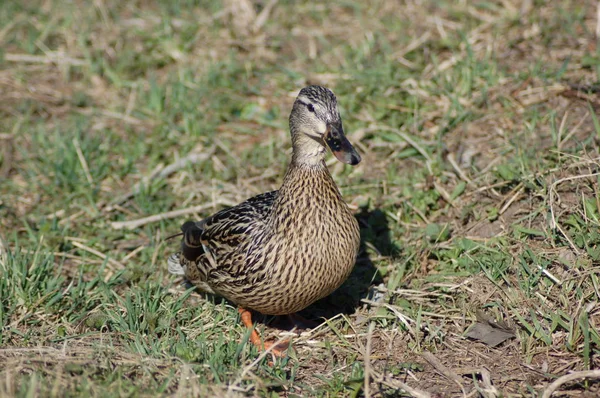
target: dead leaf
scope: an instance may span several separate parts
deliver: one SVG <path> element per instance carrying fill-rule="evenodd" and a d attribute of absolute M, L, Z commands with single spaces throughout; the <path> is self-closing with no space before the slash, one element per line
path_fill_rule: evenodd
<path fill-rule="evenodd" d="M 513 330 L 502 328 L 499 324 L 487 322 L 488 323 L 477 322 L 467 331 L 466 337 L 476 340 L 478 340 L 491 347 L 495 347 L 508 339 L 515 337 L 515 334 Z"/>
<path fill-rule="evenodd" d="M 500 344 L 506 340 L 515 337 L 514 329 L 508 324 L 502 320 L 496 320 L 490 317 L 482 311 L 478 310 L 476 312 L 477 323 L 472 326 L 468 331 L 466 335 L 469 338 L 478 340 L 489 346 L 494 347 Z"/>

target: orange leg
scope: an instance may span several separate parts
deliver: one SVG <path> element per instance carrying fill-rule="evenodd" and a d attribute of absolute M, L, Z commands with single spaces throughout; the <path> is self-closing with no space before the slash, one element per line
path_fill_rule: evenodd
<path fill-rule="evenodd" d="M 256 346 L 260 350 L 264 350 L 268 349 L 274 345 L 274 342 L 263 342 L 260 337 L 258 333 L 254 328 L 251 316 L 251 312 L 240 307 L 238 310 L 240 314 L 242 323 L 244 324 L 244 326 L 251 330 L 250 338 L 250 342 Z M 285 352 L 289 345 L 289 341 L 285 341 L 276 345 L 270 352 L 277 357 L 284 357 L 286 356 Z"/>

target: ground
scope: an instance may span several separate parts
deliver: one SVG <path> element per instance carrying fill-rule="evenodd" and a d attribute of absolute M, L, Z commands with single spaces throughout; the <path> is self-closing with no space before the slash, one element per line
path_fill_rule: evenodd
<path fill-rule="evenodd" d="M 132 2 L 105 0 L 61 2 L 48 0 L 3 3 L 0 16 L 0 396 L 8 396 L 414 396 L 566 396 L 600 395 L 600 275 L 600 124 L 597 113 L 600 106 L 600 7 L 596 1 L 400 1 L 384 0 L 329 2 L 259 0 Z M 291 333 L 276 319 L 258 317 L 257 326 L 265 338 L 293 338 L 289 357 L 275 361 L 251 347 L 234 305 L 217 298 L 206 297 L 167 272 L 166 257 L 177 249 L 179 238 L 168 239 L 185 220 L 200 218 L 262 192 L 278 188 L 291 153 L 287 120 L 295 94 L 306 84 L 325 84 L 337 94 L 347 136 L 364 158 L 354 169 L 328 156 L 328 166 L 360 223 L 363 243 L 354 274 L 340 290 L 303 313 L 324 323 L 311 330 Z"/>

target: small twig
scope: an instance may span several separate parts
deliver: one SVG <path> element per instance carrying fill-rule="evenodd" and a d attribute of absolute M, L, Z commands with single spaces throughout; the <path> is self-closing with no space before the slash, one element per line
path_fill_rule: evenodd
<path fill-rule="evenodd" d="M 513 191 L 515 191 L 515 192 L 510 198 L 502 207 L 499 211 L 499 214 L 502 215 L 511 205 L 511 204 L 515 202 L 520 194 L 524 191 L 525 187 L 523 183 L 521 181 Z"/>
<path fill-rule="evenodd" d="M 94 260 L 92 259 L 84 259 L 83 257 L 63 252 L 51 252 L 50 254 L 57 256 L 71 259 L 76 261 L 80 263 L 95 264 L 101 264 L 105 262 L 105 260 L 103 259 Z"/>
<path fill-rule="evenodd" d="M 493 398 L 498 396 L 499 394 L 498 390 L 493 386 L 491 379 L 491 375 L 489 371 L 485 368 L 474 368 L 468 367 L 466 368 L 454 368 L 453 371 L 457 374 L 477 374 L 481 375 L 482 382 L 484 389 L 482 390 L 477 388 L 483 396 Z"/>
<path fill-rule="evenodd" d="M 594 177 L 599 176 L 600 172 L 598 173 L 594 173 L 582 175 L 579 175 L 563 178 L 556 181 L 548 188 L 549 192 L 549 206 L 551 215 L 550 226 L 551 229 L 557 229 L 565 238 L 575 253 L 579 255 L 581 253 L 574 243 L 566 233 L 561 227 L 557 220 L 554 210 L 555 195 L 559 196 L 556 190 L 558 185 L 564 182 L 580 179 Z"/>
<path fill-rule="evenodd" d="M 133 125 L 142 125 L 143 123 L 150 124 L 152 123 L 149 121 L 143 121 L 125 113 L 120 113 L 112 111 L 104 110 L 99 111 L 91 109 L 77 109 L 76 112 L 88 116 L 92 116 L 99 112 L 103 116 L 110 119 L 114 119 L 125 122 L 125 123 Z"/>
<path fill-rule="evenodd" d="M 590 370 L 584 371 L 574 372 L 560 377 L 548 386 L 544 391 L 541 398 L 550 398 L 555 391 L 564 384 L 578 379 L 582 379 L 591 378 L 596 379 L 600 378 L 600 370 Z"/>
<path fill-rule="evenodd" d="M 425 158 L 427 162 L 431 162 L 431 158 L 427 152 L 415 141 L 409 136 L 407 134 L 396 128 L 391 127 L 387 126 L 378 125 L 373 127 L 373 129 L 378 130 L 382 130 L 391 131 L 395 133 L 399 136 L 421 154 Z"/>
<path fill-rule="evenodd" d="M 552 274 L 545 268 L 538 264 L 536 264 L 539 270 L 557 285 L 561 285 L 562 284 L 561 280 L 556 277 Z"/>
<path fill-rule="evenodd" d="M 431 159 L 428 153 L 415 142 L 417 141 L 412 140 L 412 138 L 407 135 L 399 130 L 394 129 L 399 136 L 403 139 L 421 154 L 426 160 L 429 164 L 431 161 Z"/>
<path fill-rule="evenodd" d="M 195 164 L 207 160 L 214 152 L 214 146 L 203 153 L 192 153 L 185 157 L 181 158 L 169 165 L 165 167 L 158 173 L 157 178 L 164 178 L 168 176 L 176 171 L 185 167 L 190 164 Z"/>
<path fill-rule="evenodd" d="M 512 181 L 500 181 L 500 182 L 480 187 L 472 191 L 467 192 L 463 194 L 464 197 L 468 197 L 485 191 L 491 190 L 494 195 L 497 195 L 495 188 L 502 187 L 508 185 L 512 183 Z"/>
<path fill-rule="evenodd" d="M 410 42 L 407 46 L 392 55 L 392 58 L 398 59 L 403 57 L 407 54 L 415 50 L 420 47 L 428 41 L 431 35 L 429 31 L 426 31 L 424 34 Z"/>
<path fill-rule="evenodd" d="M 365 349 L 364 364 L 364 398 L 370 398 L 370 387 L 369 389 L 371 374 L 371 365 L 370 360 L 372 341 L 372 336 L 375 324 L 374 322 L 370 322 L 368 330 L 366 345 Z"/>
<path fill-rule="evenodd" d="M 73 245 L 74 246 L 86 251 L 97 256 L 121 269 L 125 268 L 125 266 L 121 263 L 115 260 L 110 258 L 106 255 L 77 241 L 75 240 L 70 240 Z"/>
<path fill-rule="evenodd" d="M 473 183 L 458 164 L 454 158 L 454 155 L 450 153 L 450 154 L 447 155 L 447 159 L 458 175 L 459 177 L 469 185 L 473 185 Z"/>
<path fill-rule="evenodd" d="M 563 139 L 558 142 L 557 146 L 558 152 L 562 151 L 562 145 L 568 141 L 577 131 L 579 128 L 586 120 L 589 115 L 588 111 L 580 120 Z"/>
<path fill-rule="evenodd" d="M 338 319 L 344 319 L 348 322 L 350 321 L 345 317 L 343 313 L 340 313 L 328 319 L 314 328 L 311 329 L 302 333 L 301 336 L 306 340 L 310 339 L 314 339 L 319 336 L 327 332 L 327 327 L 334 321 Z"/>
<path fill-rule="evenodd" d="M 215 148 L 214 146 L 202 153 L 192 153 L 184 157 L 177 160 L 169 165 L 161 168 L 157 168 L 151 172 L 151 174 L 145 177 L 132 188 L 131 191 L 119 197 L 112 203 L 113 205 L 120 204 L 124 202 L 139 193 L 144 185 L 146 185 L 151 181 L 158 178 L 164 178 L 177 171 L 185 167 L 189 164 L 194 164 L 199 163 L 208 159 L 213 155 Z"/>
<path fill-rule="evenodd" d="M 134 229 L 147 224 L 191 214 L 200 212 L 213 207 L 215 205 L 221 205 L 232 206 L 236 204 L 225 199 L 220 199 L 213 203 L 195 206 L 189 208 L 176 210 L 158 214 L 130 221 L 114 222 L 110 223 L 113 229 Z"/>
<path fill-rule="evenodd" d="M 129 124 L 136 125 L 141 125 L 143 122 L 139 119 L 133 117 L 127 114 L 104 110 L 100 111 L 102 115 L 108 117 L 106 118 L 111 118 L 123 121 Z"/>
<path fill-rule="evenodd" d="M 155 234 L 155 239 L 154 250 L 151 259 L 151 269 L 153 269 L 156 264 L 158 260 L 159 252 L 162 245 L 166 243 L 160 239 L 161 234 L 159 229 L 156 229 Z"/>
<path fill-rule="evenodd" d="M 86 214 L 86 211 L 82 210 L 62 219 L 59 221 L 59 225 L 63 225 L 76 219 L 85 214 Z"/>
<path fill-rule="evenodd" d="M 9 174 L 12 167 L 13 156 L 14 150 L 13 142 L 14 134 L 4 134 L 0 133 L 0 141 L 7 141 L 2 145 L 3 151 L 3 155 L 2 164 L 0 167 L 0 177 L 7 177 Z"/>
<path fill-rule="evenodd" d="M 191 368 L 189 367 L 191 366 L 186 363 L 185 362 L 182 366 L 181 374 L 178 387 L 176 391 L 176 395 L 179 396 L 185 396 L 187 391 L 187 382 L 190 378 Z"/>
<path fill-rule="evenodd" d="M 559 155 L 560 156 L 560 151 L 562 150 L 561 146 L 562 140 L 562 135 L 565 128 L 566 121 L 569 113 L 567 109 L 563 116 L 560 124 L 558 128 L 557 137 L 557 141 L 556 145 L 559 152 Z M 560 161 L 560 157 L 559 158 L 559 162 Z"/>
<path fill-rule="evenodd" d="M 75 148 L 78 158 L 80 162 L 85 175 L 88 182 L 91 186 L 93 183 L 93 179 L 90 172 L 88 164 L 84 156 L 78 139 L 76 138 L 74 139 L 73 140 L 73 144 Z"/>
<path fill-rule="evenodd" d="M 1 234 L 0 237 L 0 265 L 6 265 L 7 261 L 7 258 L 6 258 L 8 250 L 5 247 L 4 239 L 3 238 Z"/>
<path fill-rule="evenodd" d="M 264 7 L 262 10 L 256 18 L 253 25 L 252 30 L 254 33 L 258 32 L 268 19 L 270 13 L 273 8 L 276 4 L 278 0 L 270 0 Z"/>
<path fill-rule="evenodd" d="M 383 286 L 374 286 L 374 289 L 380 292 L 388 292 L 392 294 L 396 294 L 405 297 L 410 297 L 410 299 L 418 299 L 426 297 L 433 297 L 437 298 L 440 297 L 444 297 L 451 298 L 452 296 L 447 294 L 424 290 L 404 289 L 389 289 Z M 455 286 L 454 284 L 449 286 Z"/>
<path fill-rule="evenodd" d="M 453 207 L 456 207 L 456 205 L 452 199 L 451 195 L 447 192 L 441 184 L 439 184 L 434 178 L 433 185 L 436 190 L 442 197 L 445 201 Z"/>
<path fill-rule="evenodd" d="M 417 335 L 413 328 L 411 327 L 410 323 L 416 324 L 416 321 L 408 317 L 403 314 L 397 309 L 392 305 L 385 303 L 381 303 L 366 299 L 361 299 L 361 301 L 372 306 L 379 307 L 384 307 L 388 309 L 394 313 L 399 320 L 404 326 L 412 337 L 416 339 Z"/>
<path fill-rule="evenodd" d="M 600 85 L 598 84 L 569 84 L 570 89 L 575 90 L 573 91 L 584 92 L 593 93 L 595 94 L 600 92 Z M 600 6 L 600 3 L 598 3 L 599 5 Z M 599 8 L 600 11 L 600 7 Z"/>
<path fill-rule="evenodd" d="M 429 219 L 427 218 L 423 212 L 422 212 L 417 208 L 409 201 L 405 201 L 404 203 L 408 205 L 416 214 L 420 216 L 423 221 L 428 224 L 430 224 L 431 223 Z"/>
<path fill-rule="evenodd" d="M 595 30 L 596 38 L 599 39 L 600 39 L 600 2 L 597 3 L 596 18 L 596 25 Z"/>
<path fill-rule="evenodd" d="M 450 380 L 456 383 L 460 388 L 464 396 L 466 396 L 465 390 L 462 384 L 462 380 L 460 376 L 458 376 L 455 372 L 448 368 L 439 361 L 432 353 L 428 351 L 424 351 L 421 356 L 426 360 L 439 372 L 444 376 Z"/>
<path fill-rule="evenodd" d="M 131 258 L 138 254 L 138 253 L 146 247 L 145 245 L 142 245 L 138 247 L 124 257 L 123 256 L 122 262 L 125 263 Z"/>
<path fill-rule="evenodd" d="M 396 390 L 401 389 L 415 398 L 431 398 L 431 394 L 429 392 L 421 390 L 411 387 L 399 380 L 388 377 L 384 377 L 373 370 L 372 372 L 375 380 L 377 382 L 385 385 Z"/>
<path fill-rule="evenodd" d="M 4 55 L 4 60 L 14 62 L 37 63 L 47 64 L 51 63 L 62 64 L 66 64 L 74 66 L 81 66 L 86 65 L 86 61 L 70 57 L 63 53 L 57 52 L 49 52 L 44 56 L 24 54 L 15 54 L 9 53 Z"/>

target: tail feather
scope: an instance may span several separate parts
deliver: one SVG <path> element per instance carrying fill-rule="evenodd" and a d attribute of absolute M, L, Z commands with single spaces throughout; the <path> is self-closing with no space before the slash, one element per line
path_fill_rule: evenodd
<path fill-rule="evenodd" d="M 186 268 L 185 266 L 181 264 L 180 259 L 179 260 L 180 253 L 176 253 L 169 256 L 168 261 L 168 270 L 170 274 L 185 276 L 185 272 Z"/>
<path fill-rule="evenodd" d="M 181 251 L 171 255 L 168 259 L 168 271 L 172 274 L 185 276 L 187 266 L 181 262 L 186 263 L 189 261 L 194 261 L 205 252 L 201 241 L 201 235 L 203 231 L 202 227 L 204 221 L 197 222 L 187 221 L 181 227 L 183 237 L 181 244 Z"/>

